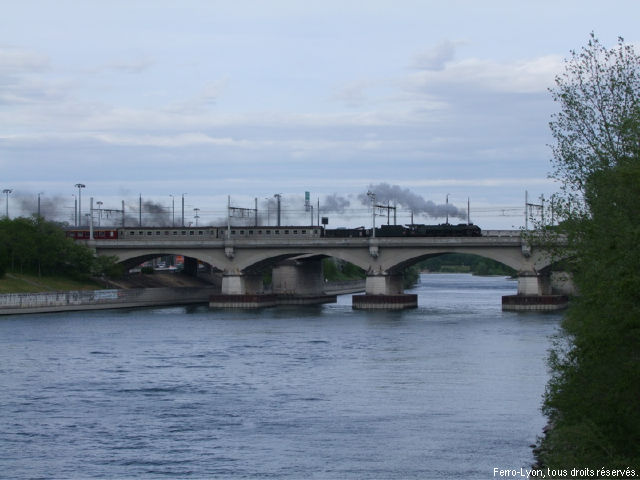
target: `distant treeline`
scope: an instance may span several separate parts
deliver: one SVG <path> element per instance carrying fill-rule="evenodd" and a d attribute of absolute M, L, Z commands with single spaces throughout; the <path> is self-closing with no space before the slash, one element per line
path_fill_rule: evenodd
<path fill-rule="evenodd" d="M 498 275 L 511 276 L 515 274 L 515 270 L 505 265 L 494 260 L 474 255 L 464 254 L 445 254 L 425 260 L 419 263 L 418 267 L 423 271 L 446 273 L 472 273 L 476 275 Z"/>
<path fill-rule="evenodd" d="M 462 254 L 446 254 L 420 262 L 403 270 L 403 280 L 404 288 L 410 288 L 418 282 L 420 271 L 447 273 L 472 273 L 476 275 L 497 275 L 512 276 L 516 273 L 514 269 L 493 260 L 474 255 Z M 359 279 L 363 279 L 367 276 L 364 270 L 348 262 L 332 258 L 323 259 L 323 269 L 325 278 L 329 281 L 339 281 Z"/>
<path fill-rule="evenodd" d="M 361 268 L 351 263 L 333 258 L 326 258 L 322 260 L 323 269 L 323 273 L 326 280 L 331 281 L 343 281 L 364 279 L 366 275 L 365 271 Z"/>
<path fill-rule="evenodd" d="M 95 257 L 91 249 L 66 237 L 65 232 L 59 224 L 35 216 L 30 218 L 21 217 L 13 219 L 3 218 L 0 222 L 0 279 L 6 272 L 27 273 L 32 273 L 45 276 L 56 275 L 79 277 L 94 275 L 99 276 L 104 274 L 110 276 L 116 276 L 121 273 L 121 267 L 117 265 L 114 258 L 101 256 Z"/>

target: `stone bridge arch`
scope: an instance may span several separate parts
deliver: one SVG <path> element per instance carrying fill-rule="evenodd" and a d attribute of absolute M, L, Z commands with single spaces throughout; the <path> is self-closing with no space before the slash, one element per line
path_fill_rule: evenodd
<path fill-rule="evenodd" d="M 130 249 L 132 250 L 122 250 L 118 249 L 112 250 L 96 249 L 96 252 L 101 255 L 106 255 L 115 256 L 120 264 L 121 264 L 127 269 L 131 269 L 144 262 L 156 258 L 166 256 L 181 256 L 185 258 L 185 270 L 190 274 L 195 275 L 197 268 L 197 261 L 200 261 L 210 266 L 214 270 L 223 270 L 219 266 L 214 263 L 218 260 L 213 256 L 209 255 L 204 251 L 196 251 L 187 249 L 159 248 L 145 251 Z M 187 261 L 191 258 L 192 262 Z"/>
<path fill-rule="evenodd" d="M 515 256 L 502 254 L 491 250 L 479 252 L 477 251 L 464 251 L 453 249 L 448 249 L 444 248 L 437 251 L 419 252 L 409 252 L 398 259 L 397 263 L 390 266 L 387 270 L 388 273 L 393 275 L 402 273 L 407 268 L 416 264 L 423 260 L 449 254 L 464 254 L 471 255 L 496 261 L 513 269 L 518 272 L 523 266 L 523 262 Z"/>
<path fill-rule="evenodd" d="M 274 249 L 252 252 L 240 251 L 234 259 L 233 266 L 235 271 L 239 273 L 253 273 L 261 270 L 265 267 L 274 265 L 284 260 L 295 258 L 299 258 L 303 260 L 305 257 L 310 259 L 314 258 L 318 259 L 331 257 L 351 263 L 361 268 L 366 271 L 370 266 L 370 257 L 366 252 L 361 249 L 348 249 L 306 248 L 298 249 Z"/>

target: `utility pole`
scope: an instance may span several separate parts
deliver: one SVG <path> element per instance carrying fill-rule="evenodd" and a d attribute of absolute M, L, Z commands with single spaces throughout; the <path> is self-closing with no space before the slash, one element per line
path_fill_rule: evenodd
<path fill-rule="evenodd" d="M 449 222 L 449 214 L 448 203 L 448 199 L 450 194 L 448 192 L 446 195 L 446 223 L 448 226 Z"/>
<path fill-rule="evenodd" d="M 529 191 L 525 190 L 525 207 L 524 211 L 525 217 L 525 231 L 528 231 L 528 192 Z"/>
<path fill-rule="evenodd" d="M 186 193 L 182 193 L 182 209 L 181 226 L 183 227 L 185 226 L 184 221 L 184 195 L 186 195 Z"/>
<path fill-rule="evenodd" d="M 227 216 L 227 238 L 230 238 L 231 232 L 231 219 L 230 221 L 231 215 L 230 195 L 228 195 L 228 199 Z"/>
<path fill-rule="evenodd" d="M 98 222 L 98 227 L 101 227 L 101 215 L 103 202 L 101 201 L 97 201 L 98 209 L 99 213 Z M 108 214 L 107 215 L 108 217 Z"/>
<path fill-rule="evenodd" d="M 41 216 L 41 194 L 44 192 L 40 192 L 38 193 L 37 202 L 37 216 L 39 220 Z"/>
<path fill-rule="evenodd" d="M 256 228 L 258 225 L 258 201 L 257 197 L 254 197 L 255 213 L 255 223 L 254 221 Z"/>
<path fill-rule="evenodd" d="M 94 240 L 93 221 L 93 197 L 90 197 L 90 209 L 88 221 L 89 225 L 90 232 L 89 233 L 89 240 Z"/>
<path fill-rule="evenodd" d="M 125 203 L 123 199 L 122 202 L 122 227 L 125 227 Z"/>
<path fill-rule="evenodd" d="M 371 199 L 372 211 L 372 237 L 375 238 L 375 211 L 376 205 L 375 201 L 376 197 L 375 193 L 368 191 L 367 194 Z"/>
<path fill-rule="evenodd" d="M 78 210 L 77 221 L 77 222 L 80 226 L 82 222 L 81 197 L 81 189 L 86 187 L 87 186 L 81 183 L 74 184 L 76 185 L 74 186 L 78 188 L 78 199 L 77 197 L 78 203 L 78 207 L 77 212 Z"/>
<path fill-rule="evenodd" d="M 528 191 L 525 191 L 525 230 L 528 230 L 528 219 L 530 215 L 531 207 L 535 207 L 540 209 L 542 222 L 544 223 L 544 196 L 541 196 L 542 204 L 533 204 L 528 201 Z"/>
<path fill-rule="evenodd" d="M 281 194 L 278 193 L 273 196 L 277 199 L 277 225 L 278 227 L 281 226 Z"/>
<path fill-rule="evenodd" d="M 467 225 L 470 225 L 470 197 L 468 197 L 467 208 Z"/>
<path fill-rule="evenodd" d="M 9 218 L 9 194 L 13 192 L 12 191 L 11 189 L 4 189 L 3 192 L 6 196 L 6 205 L 5 216 L 8 220 Z"/>
<path fill-rule="evenodd" d="M 195 222 L 195 226 L 198 227 L 198 219 L 200 218 L 198 213 L 200 209 L 198 208 L 194 208 L 195 216 L 194 214 Z"/>
<path fill-rule="evenodd" d="M 174 195 L 170 195 L 170 196 L 172 199 L 172 227 L 175 227 L 175 199 Z"/>
<path fill-rule="evenodd" d="M 394 200 L 394 208 L 393 206 L 394 212 L 394 226 L 397 225 L 397 202 L 398 201 Z"/>
<path fill-rule="evenodd" d="M 139 195 L 139 225 L 141 228 L 142 224 L 142 198 L 140 193 Z"/>
<path fill-rule="evenodd" d="M 270 224 L 270 202 L 271 198 L 269 197 L 265 197 L 265 199 L 267 202 L 267 226 L 271 225 Z"/>

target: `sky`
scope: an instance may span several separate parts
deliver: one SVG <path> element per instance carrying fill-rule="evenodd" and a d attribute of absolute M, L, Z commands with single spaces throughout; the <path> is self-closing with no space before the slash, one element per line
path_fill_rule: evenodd
<path fill-rule="evenodd" d="M 68 1 L 3 0 L 0 21 L 0 188 L 13 190 L 0 198 L 0 209 L 13 217 L 35 212 L 38 194 L 46 216 L 73 223 L 78 182 L 87 186 L 80 191 L 83 214 L 87 213 L 90 197 L 104 210 L 124 209 L 135 223 L 141 197 L 145 224 L 157 211 L 180 223 L 184 198 L 186 223 L 212 224 L 226 221 L 227 205 L 253 209 L 257 197 L 259 215 L 274 223 L 274 194 L 281 194 L 283 223 L 309 223 L 311 213 L 304 208 L 305 190 L 332 226 L 371 226 L 368 189 L 377 194 L 377 203 L 396 202 L 398 223 L 408 223 L 413 209 L 416 223 L 442 223 L 448 211 L 452 223 L 470 220 L 485 229 L 518 228 L 524 224 L 525 190 L 533 203 L 559 188 L 549 177 L 552 139 L 547 125 L 557 108 L 548 92 L 571 50 L 585 45 L 592 30 L 605 45 L 614 46 L 618 36 L 639 46 L 640 1 L 504 1 L 333 1 L 311 2 L 278 0 Z M 98 214 L 104 225 L 117 221 L 115 212 Z"/>

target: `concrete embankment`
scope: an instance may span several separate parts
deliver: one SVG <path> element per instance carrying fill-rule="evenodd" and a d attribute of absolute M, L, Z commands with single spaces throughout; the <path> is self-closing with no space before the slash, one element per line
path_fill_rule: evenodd
<path fill-rule="evenodd" d="M 17 293 L 0 295 L 0 315 L 83 310 L 123 308 L 168 305 L 177 305 L 199 303 L 207 303 L 211 295 L 217 292 L 217 288 L 213 286 L 201 286 L 199 287 L 175 287 L 116 289 L 85 291 L 52 292 L 32 293 Z"/>
<path fill-rule="evenodd" d="M 209 303 L 211 296 L 221 293 L 219 286 L 213 285 L 198 285 L 200 286 L 140 288 L 120 288 L 97 290 L 67 291 L 31 293 L 16 293 L 0 295 L 0 315 L 104 309 L 142 307 L 168 305 L 179 305 L 199 303 Z M 354 281 L 330 282 L 325 285 L 325 295 L 330 296 L 364 291 L 365 283 L 363 279 Z M 300 300 L 296 303 L 305 303 Z M 288 303 L 283 301 L 279 303 Z"/>
<path fill-rule="evenodd" d="M 326 282 L 324 289 L 324 293 L 328 295 L 337 295 L 361 292 L 365 292 L 365 280 L 363 279 L 361 280 L 338 281 L 330 282 Z"/>

